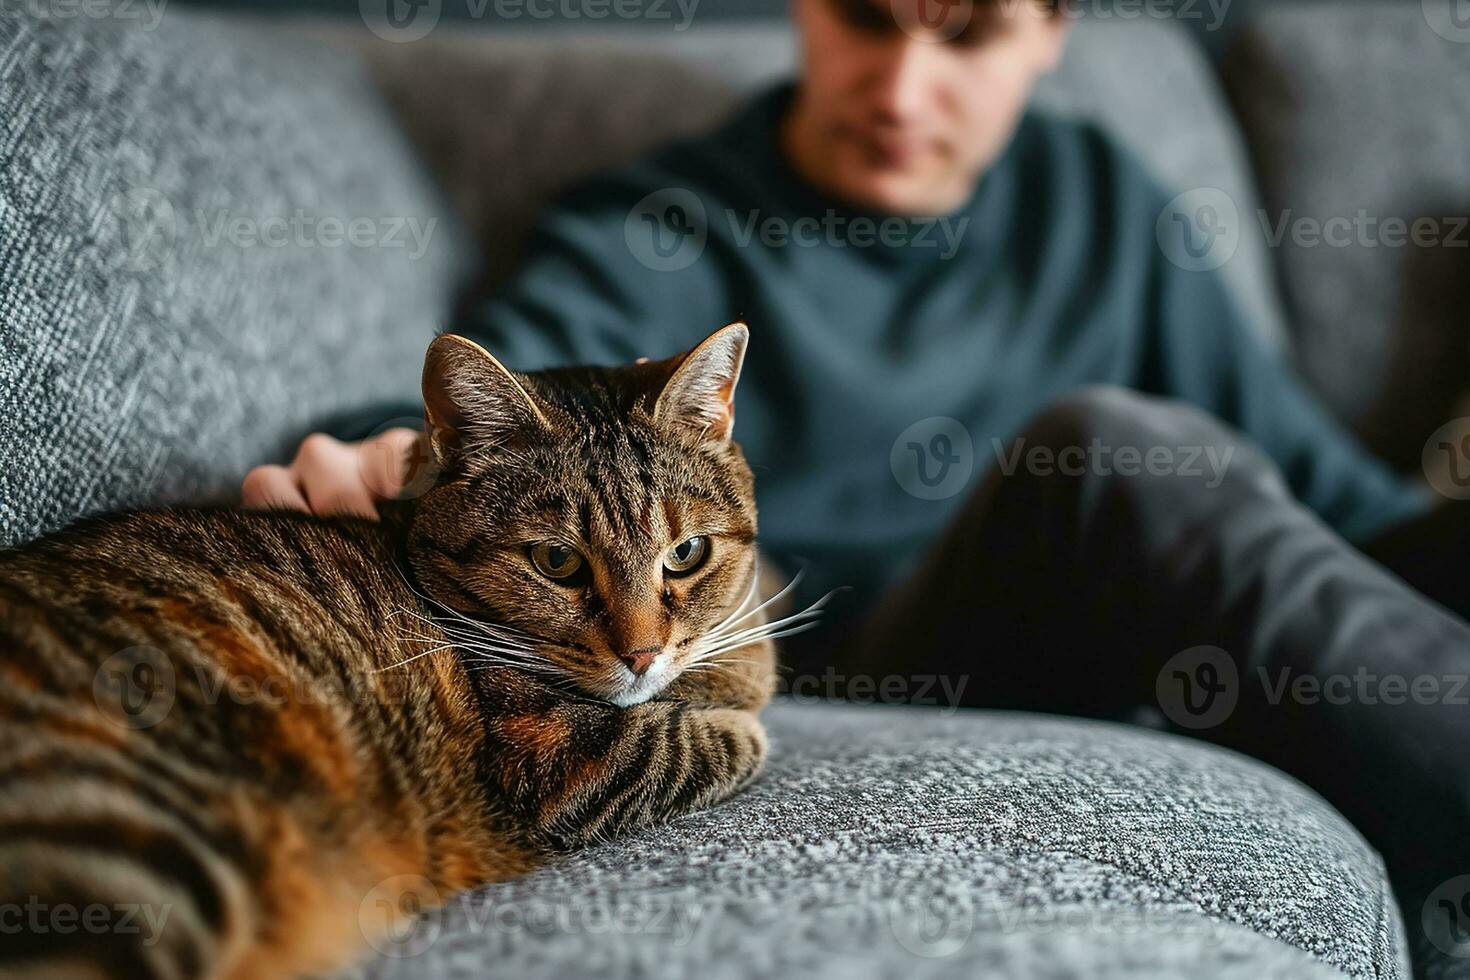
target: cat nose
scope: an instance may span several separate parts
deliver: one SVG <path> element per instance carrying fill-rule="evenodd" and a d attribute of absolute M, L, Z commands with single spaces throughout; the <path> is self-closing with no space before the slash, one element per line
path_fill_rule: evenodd
<path fill-rule="evenodd" d="M 619 659 L 623 661 L 635 676 L 642 676 L 662 652 L 662 648 L 658 646 L 649 646 L 618 654 Z"/>

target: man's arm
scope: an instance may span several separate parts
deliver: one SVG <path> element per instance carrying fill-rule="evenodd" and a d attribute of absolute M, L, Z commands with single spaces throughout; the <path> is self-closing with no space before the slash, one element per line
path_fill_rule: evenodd
<path fill-rule="evenodd" d="M 1144 374 L 1156 383 L 1157 393 L 1196 402 L 1246 434 L 1278 464 L 1297 498 L 1347 539 L 1359 542 L 1381 530 L 1428 511 L 1431 495 L 1399 476 L 1365 450 L 1324 408 L 1243 320 L 1221 278 L 1214 273 L 1185 271 L 1159 256 L 1155 261 L 1157 317 Z"/>

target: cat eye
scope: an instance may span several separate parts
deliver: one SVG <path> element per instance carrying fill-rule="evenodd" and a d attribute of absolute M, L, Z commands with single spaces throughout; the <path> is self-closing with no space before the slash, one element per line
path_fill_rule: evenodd
<path fill-rule="evenodd" d="M 674 546 L 666 553 L 664 564 L 667 571 L 677 575 L 690 573 L 701 564 L 708 553 L 709 547 L 707 538 L 700 536 L 693 536 Z"/>
<path fill-rule="evenodd" d="M 583 558 L 576 550 L 561 544 L 543 542 L 530 547 L 530 556 L 533 564 L 540 573 L 553 580 L 566 580 L 575 575 L 583 566 Z"/>

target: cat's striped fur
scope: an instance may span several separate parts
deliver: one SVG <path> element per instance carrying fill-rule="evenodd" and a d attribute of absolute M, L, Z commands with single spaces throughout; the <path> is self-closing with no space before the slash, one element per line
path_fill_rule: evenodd
<path fill-rule="evenodd" d="M 551 853 L 672 817 L 730 795 L 754 776 L 766 750 L 757 714 L 773 687 L 772 629 L 756 606 L 755 514 L 749 469 L 729 436 L 732 396 L 747 336 L 737 323 L 684 355 L 634 366 L 516 375 L 461 338 L 436 339 L 424 370 L 429 439 L 438 479 L 419 499 L 386 504 L 382 521 L 225 509 L 156 511 L 96 519 L 0 556 L 0 975 L 272 978 L 328 971 L 349 961 L 401 909 L 433 905 L 460 890 L 522 873 Z M 587 564 L 584 581 L 554 580 L 538 572 L 526 549 L 547 536 L 574 545 Z M 670 546 L 695 533 L 713 543 L 695 573 L 671 577 L 662 562 Z M 91 914 L 98 928 L 59 929 L 56 908 Z M 635 676 L 620 657 L 657 647 L 654 666 Z"/>

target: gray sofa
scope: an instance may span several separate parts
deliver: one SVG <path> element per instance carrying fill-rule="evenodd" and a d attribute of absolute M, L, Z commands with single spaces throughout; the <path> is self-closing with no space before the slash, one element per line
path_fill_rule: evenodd
<path fill-rule="evenodd" d="M 41 17 L 33 6 L 0 6 L 0 545 L 24 540 L 90 512 L 145 503 L 231 498 L 248 466 L 280 455 L 315 422 L 383 400 L 412 396 L 421 350 L 463 297 L 504 274 L 537 203 L 575 177 L 719 118 L 751 87 L 788 71 L 792 48 L 781 25 L 526 36 L 441 29 L 415 43 L 388 43 L 351 22 L 248 21 L 169 10 L 153 30 L 117 18 Z M 659 829 L 570 857 L 527 878 L 471 895 L 382 947 L 352 974 L 363 977 L 574 976 L 1401 977 L 1413 946 L 1425 944 L 1419 909 L 1397 908 L 1380 859 L 1351 826 L 1307 788 L 1255 761 L 1178 735 L 1095 722 L 985 712 L 779 702 L 767 714 L 774 745 L 768 773 L 740 798 Z M 1180 192 L 1215 187 L 1238 209 L 1240 236 L 1222 271 L 1254 322 L 1382 452 L 1409 462 L 1464 386 L 1462 277 L 1445 275 L 1453 250 L 1271 247 L 1256 216 L 1261 205 L 1339 210 L 1361 201 L 1405 217 L 1470 211 L 1469 48 L 1428 31 L 1417 5 L 1257 13 L 1217 72 L 1186 34 L 1164 21 L 1082 22 L 1065 65 L 1040 96 L 1048 108 L 1100 118 Z M 355 241 L 328 223 L 362 218 Z M 1363 59 L 1415 69 L 1362 72 Z"/>

